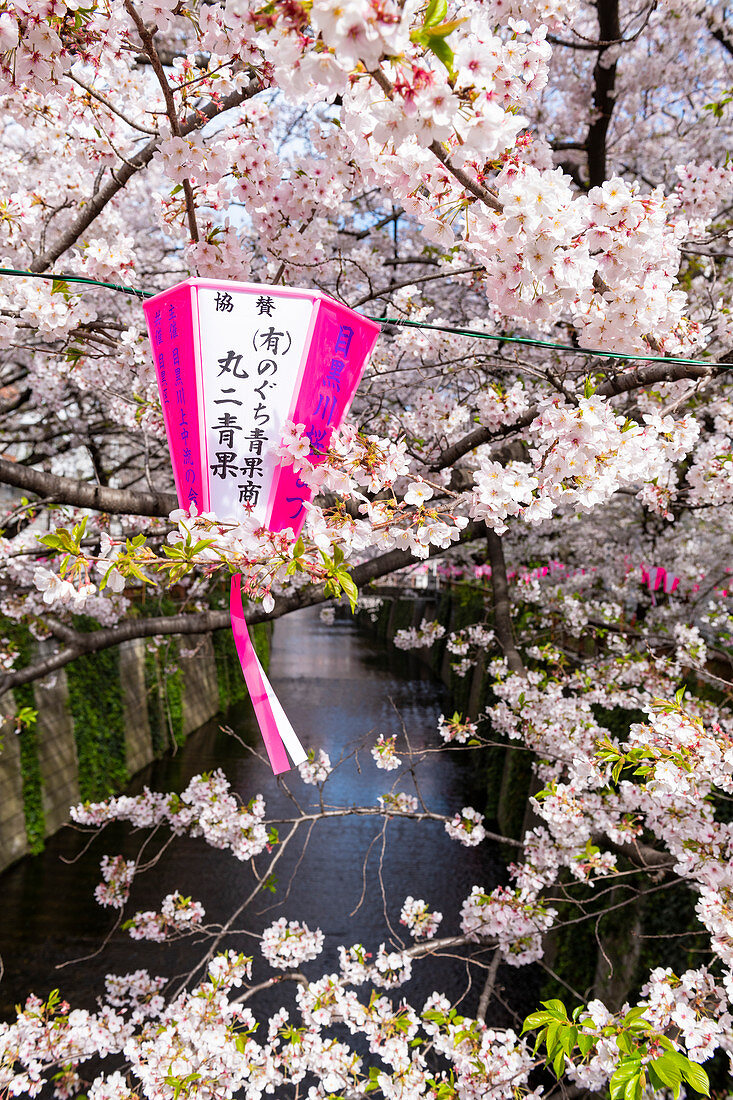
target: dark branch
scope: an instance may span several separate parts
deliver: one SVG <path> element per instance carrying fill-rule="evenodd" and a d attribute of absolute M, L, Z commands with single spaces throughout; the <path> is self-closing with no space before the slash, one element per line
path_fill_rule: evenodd
<path fill-rule="evenodd" d="M 47 500 L 92 509 L 110 514 L 127 514 L 143 516 L 167 517 L 177 506 L 176 496 L 171 493 L 155 493 L 111 488 L 39 471 L 31 467 L 0 458 L 0 482 L 38 495 Z"/>
<path fill-rule="evenodd" d="M 618 0 L 597 0 L 597 7 L 599 23 L 599 39 L 602 44 L 599 50 L 593 74 L 594 83 L 593 106 L 594 116 L 587 133 L 586 143 L 589 187 L 599 186 L 607 179 L 607 135 L 615 103 L 615 90 L 617 67 L 616 61 L 609 65 L 604 63 L 604 55 L 608 47 L 604 43 L 619 41 L 621 37 L 619 18 Z"/>
<path fill-rule="evenodd" d="M 523 661 L 518 651 L 514 640 L 511 617 L 511 606 L 502 540 L 492 529 L 487 532 L 487 544 L 491 571 L 493 598 L 494 622 L 497 639 L 507 661 L 508 666 L 512 672 L 525 673 Z"/>
<path fill-rule="evenodd" d="M 695 379 L 707 377 L 714 373 L 715 364 L 681 364 L 657 362 L 646 364 L 624 374 L 617 375 L 600 385 L 596 391 L 597 395 L 610 397 L 619 395 L 647 385 L 684 379 Z M 476 428 L 462 439 L 444 450 L 431 468 L 435 470 L 444 469 L 452 465 L 460 458 L 482 444 L 501 439 L 507 435 L 527 427 L 535 418 L 538 412 L 537 406 L 533 406 L 512 424 L 498 432 L 493 432 L 485 427 Z"/>
<path fill-rule="evenodd" d="M 59 669 L 79 656 L 106 649 L 132 639 L 163 635 L 201 634 L 229 626 L 229 611 L 224 610 L 127 620 L 117 625 L 85 634 L 59 624 L 48 624 L 52 631 L 66 643 L 66 648 L 31 665 L 10 672 L 0 678 L 0 695 L 13 688 L 33 681 Z M 250 625 L 279 618 L 290 612 L 324 602 L 329 598 L 322 585 L 302 589 L 276 601 L 274 610 L 269 614 L 260 607 L 247 612 L 246 620 Z M 360 588 L 378 578 L 417 562 L 409 550 L 394 549 L 376 558 L 356 566 L 351 571 L 352 580 Z M 460 542 L 465 543 L 486 535 L 487 529 L 483 523 L 471 523 L 462 531 Z M 440 556 L 446 551 L 432 547 L 430 557 Z"/>

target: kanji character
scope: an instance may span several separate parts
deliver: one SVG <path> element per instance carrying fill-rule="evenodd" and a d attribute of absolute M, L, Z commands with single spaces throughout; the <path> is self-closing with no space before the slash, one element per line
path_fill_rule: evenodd
<path fill-rule="evenodd" d="M 334 395 L 319 393 L 316 407 L 314 411 L 314 416 L 320 412 L 321 419 L 328 424 L 331 420 L 335 411 L 336 401 L 336 396 Z"/>
<path fill-rule="evenodd" d="M 241 503 L 249 503 L 254 507 L 258 503 L 260 491 L 260 487 L 250 482 L 243 485 L 239 485 L 239 499 Z"/>
<path fill-rule="evenodd" d="M 266 437 L 264 431 L 259 428 L 255 428 L 252 432 L 245 436 L 244 439 L 249 441 L 249 452 L 261 455 L 262 451 L 263 442 Z"/>
<path fill-rule="evenodd" d="M 353 337 L 353 329 L 349 326 L 340 325 L 338 336 L 334 347 L 334 351 L 337 355 L 340 354 L 344 356 L 348 355 L 350 344 Z"/>
<path fill-rule="evenodd" d="M 231 448 L 234 446 L 233 437 L 234 430 L 242 430 L 242 426 L 238 424 L 236 415 L 226 412 L 220 415 L 219 422 L 213 426 L 219 435 L 219 444 Z"/>
<path fill-rule="evenodd" d="M 215 311 L 220 312 L 232 312 L 233 308 L 233 300 L 231 295 L 226 292 L 217 292 L 215 299 Z"/>
<path fill-rule="evenodd" d="M 240 354 L 236 354 L 232 349 L 222 357 L 217 360 L 220 368 L 219 377 L 224 373 L 232 373 L 234 377 L 241 379 L 247 379 L 249 376 L 247 372 L 240 368 L 241 361 L 244 355 Z"/>
<path fill-rule="evenodd" d="M 283 353 L 287 352 L 291 345 L 291 337 L 289 332 L 284 332 L 276 331 L 272 325 L 268 330 L 256 333 L 253 339 L 255 350 L 258 350 L 257 345 L 259 339 L 259 350 L 271 351 L 275 355 L 280 354 L 279 347 L 280 340 L 287 341 L 287 347 L 285 347 Z"/>
<path fill-rule="evenodd" d="M 212 476 L 217 476 L 225 480 L 230 476 L 236 478 L 238 467 L 233 465 L 233 463 L 237 456 L 234 452 L 216 452 L 217 463 L 210 463 L 210 468 L 212 472 Z"/>
<path fill-rule="evenodd" d="M 262 466 L 263 468 L 263 460 L 258 457 L 247 457 L 242 459 L 240 468 L 242 473 L 246 474 L 251 479 L 256 475 L 261 478 L 263 475 Z"/>

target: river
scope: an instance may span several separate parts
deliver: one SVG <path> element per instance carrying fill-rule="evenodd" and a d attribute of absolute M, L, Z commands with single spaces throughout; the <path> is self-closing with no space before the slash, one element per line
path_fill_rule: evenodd
<path fill-rule="evenodd" d="M 337 946 L 361 942 L 372 952 L 391 937 L 389 925 L 409 939 L 397 920 L 406 895 L 422 898 L 445 915 L 439 934 L 458 932 L 460 904 L 474 883 L 489 889 L 505 878 L 502 862 L 487 842 L 470 850 L 451 840 L 439 823 L 419 823 L 397 817 L 390 820 L 383 854 L 379 818 L 353 817 L 317 822 L 305 850 L 300 840 L 289 847 L 278 865 L 276 892 L 258 896 L 243 917 L 244 927 L 256 933 L 281 915 L 324 929 L 324 954 L 303 968 L 312 977 L 337 969 Z M 446 703 L 444 686 L 411 656 L 386 648 L 363 634 L 349 618 L 323 624 L 314 610 L 304 610 L 275 623 L 269 674 L 283 705 L 306 746 L 325 748 L 333 761 L 364 743 L 368 746 L 344 764 L 325 787 L 330 804 L 373 806 L 399 773 L 377 770 L 368 750 L 378 734 L 398 734 L 398 748 L 404 747 L 403 722 L 414 750 L 438 746 L 437 720 Z M 41 856 L 25 858 L 0 877 L 0 950 L 6 971 L 0 984 L 0 1012 L 6 1018 L 30 990 L 42 996 L 56 986 L 73 1005 L 92 1007 L 107 972 L 123 973 L 144 967 L 157 974 L 179 974 L 188 970 L 192 956 L 190 940 L 164 946 L 131 940 L 124 932 L 115 931 L 102 951 L 94 954 L 114 923 L 114 912 L 99 908 L 93 899 L 101 855 L 123 853 L 131 859 L 145 836 L 116 826 L 105 831 L 73 865 L 87 838 L 68 828 L 53 837 Z M 225 719 L 245 745 L 211 722 L 191 736 L 178 754 L 153 763 L 128 789 L 182 790 L 192 775 L 221 767 L 244 801 L 260 790 L 266 799 L 269 816 L 292 816 L 292 804 L 269 771 L 244 746 L 261 744 L 249 703 L 233 709 Z M 137 909 L 157 909 L 163 896 L 175 888 L 204 902 L 208 920 L 221 921 L 242 902 L 252 884 L 252 869 L 196 839 L 178 838 L 169 845 L 157 865 L 135 883 L 130 904 Z M 430 755 L 419 772 L 422 795 L 430 809 L 449 814 L 467 805 L 484 808 L 470 752 Z M 454 957 L 417 964 L 407 994 L 418 1006 L 434 988 L 463 1000 L 464 1011 L 475 1009 L 481 975 L 468 976 L 465 965 Z M 227 944 L 259 958 L 256 941 L 241 935 Z M 301 802 L 312 802 L 315 790 L 295 777 L 291 786 Z M 276 988 L 257 1005 L 262 1012 L 274 1011 L 283 998 Z M 498 1008 L 495 1023 L 510 1023 L 509 1010 Z M 272 974 L 260 958 L 256 975 L 260 979 Z M 397 789 L 415 793 L 408 774 Z M 514 990 L 506 996 L 521 1010 Z"/>

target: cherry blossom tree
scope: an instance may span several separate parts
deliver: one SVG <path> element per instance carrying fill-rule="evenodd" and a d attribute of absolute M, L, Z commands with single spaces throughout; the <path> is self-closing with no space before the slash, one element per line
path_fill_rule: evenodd
<path fill-rule="evenodd" d="M 482 714 L 442 716 L 435 746 L 532 751 L 532 810 L 516 851 L 509 884 L 488 892 L 477 884 L 455 914 L 431 912 L 428 899 L 405 898 L 401 918 L 415 944 L 343 945 L 340 972 L 312 980 L 298 969 L 318 958 L 323 934 L 295 920 L 275 920 L 258 948 L 277 975 L 296 986 L 295 1002 L 254 1031 L 252 961 L 230 951 L 226 928 L 207 926 L 204 902 L 174 893 L 128 919 L 131 936 L 156 940 L 193 935 L 206 943 L 183 986 L 143 973 L 108 976 L 105 1002 L 95 1014 L 33 997 L 1 1035 L 0 1089 L 33 1096 L 51 1078 L 58 1097 L 86 1094 L 91 1100 L 275 1095 L 413 1098 L 610 1094 L 640 1100 L 646 1090 L 708 1089 L 702 1064 L 733 1049 L 730 797 L 733 793 L 733 729 L 730 701 L 733 404 L 731 400 L 731 68 L 733 26 L 726 4 L 665 0 L 633 5 L 614 0 L 341 0 L 110 1 L 83 8 L 76 0 L 1 0 L 2 280 L 0 284 L 0 483 L 12 489 L 3 522 L 0 613 L 46 642 L 43 654 L 24 661 L 11 640 L 2 645 L 0 691 L 9 691 L 127 638 L 196 633 L 228 625 L 217 603 L 224 577 L 241 572 L 252 623 L 345 594 L 354 604 L 370 581 L 436 561 L 485 598 L 481 616 L 458 632 L 431 620 L 395 639 L 404 648 L 446 647 L 459 678 L 481 661 L 492 678 L 491 700 Z M 190 275 L 317 288 L 385 323 L 349 421 L 318 456 L 298 423 L 288 425 L 278 452 L 315 491 L 301 540 L 270 534 L 245 517 L 201 515 L 176 508 L 158 394 L 137 291 L 159 291 Z M 547 1001 L 517 1031 L 489 1026 L 497 968 L 541 961 L 554 928 L 584 916 L 580 887 L 617 907 L 620 882 L 635 899 L 682 881 L 689 890 L 706 953 L 700 966 L 658 967 L 620 1003 Z M 133 829 L 186 833 L 257 866 L 256 894 L 282 850 L 257 791 L 241 806 L 219 774 L 196 779 L 181 797 L 152 792 L 76 808 L 80 828 L 125 820 Z M 322 795 L 332 762 L 315 753 L 297 779 L 320 789 L 316 804 L 293 811 L 292 836 L 327 813 L 436 818 L 422 799 L 410 745 L 384 737 L 371 750 L 376 766 L 410 776 L 416 790 L 394 790 L 373 807 L 326 809 Z M 486 965 L 477 1016 L 462 1017 L 439 990 L 421 1007 L 387 994 L 448 948 Z M 97 901 L 123 913 L 136 864 L 113 854 L 104 861 Z M 495 840 L 476 807 L 459 808 L 444 826 L 464 846 Z M 128 614 L 152 590 L 169 592 L 175 614 Z M 84 1064 L 95 1057 L 106 1067 L 91 1079 Z M 578 916 L 559 915 L 568 898 Z"/>

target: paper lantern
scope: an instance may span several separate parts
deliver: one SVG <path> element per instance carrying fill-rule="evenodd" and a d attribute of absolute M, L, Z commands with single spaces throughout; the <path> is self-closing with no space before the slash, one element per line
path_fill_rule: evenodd
<path fill-rule="evenodd" d="M 317 464 L 348 409 L 379 331 L 379 325 L 317 291 L 191 278 L 148 300 L 143 306 L 150 335 L 179 504 L 187 510 L 193 502 L 199 511 L 213 511 L 220 520 L 236 520 L 248 514 L 273 533 L 290 529 L 296 538 L 302 527 L 310 491 L 290 465 L 284 466 L 271 451 L 280 441 L 286 419 L 303 425 L 311 444 L 310 462 Z M 283 743 L 296 764 L 307 758 L 278 702 L 252 647 L 241 604 L 241 577 L 232 578 L 232 625 L 242 666 L 274 772 L 290 768 Z"/>

